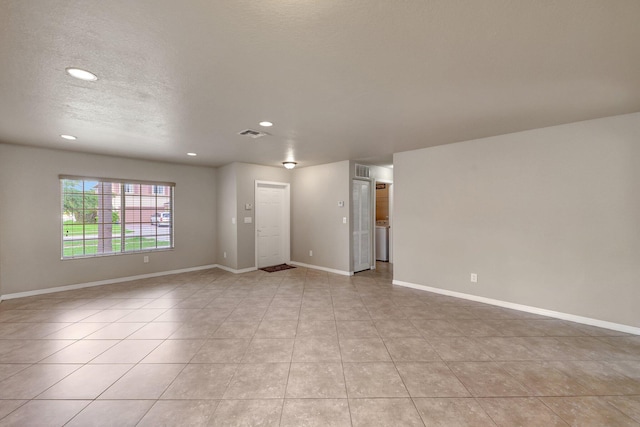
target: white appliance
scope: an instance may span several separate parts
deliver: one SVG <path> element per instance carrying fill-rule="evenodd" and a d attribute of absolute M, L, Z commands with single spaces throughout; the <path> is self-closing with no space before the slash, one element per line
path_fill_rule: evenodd
<path fill-rule="evenodd" d="M 375 234 L 376 240 L 375 244 L 376 248 L 375 255 L 376 253 L 376 260 L 389 262 L 389 226 L 376 226 Z"/>

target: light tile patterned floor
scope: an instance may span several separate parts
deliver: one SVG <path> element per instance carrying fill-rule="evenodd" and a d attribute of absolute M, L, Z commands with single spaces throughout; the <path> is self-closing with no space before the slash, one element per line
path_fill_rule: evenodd
<path fill-rule="evenodd" d="M 234 275 L 215 269 L 6 301 L 0 303 L 0 426 L 135 426 L 185 425 L 343 426 L 628 426 L 640 426 L 640 337 L 610 331 L 391 285 L 391 265 L 379 262 L 377 270 L 346 277 L 300 268 L 274 273 L 256 272 Z"/>

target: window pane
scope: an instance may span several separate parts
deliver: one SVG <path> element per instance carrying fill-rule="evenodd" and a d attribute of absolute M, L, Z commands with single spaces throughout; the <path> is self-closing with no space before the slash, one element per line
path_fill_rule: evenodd
<path fill-rule="evenodd" d="M 96 239 L 87 239 L 89 240 L 85 240 L 85 246 L 84 244 L 85 250 L 85 254 L 87 255 L 92 254 L 96 254 L 98 249 L 98 240 Z"/>
<path fill-rule="evenodd" d="M 89 256 L 146 250 L 164 249 L 172 247 L 172 221 L 171 216 L 173 187 L 149 184 L 124 184 L 96 179 L 74 180 L 61 179 L 62 249 L 63 257 Z M 121 239 L 124 234 L 125 240 L 123 246 Z"/>
<path fill-rule="evenodd" d="M 131 184 L 125 183 L 124 185 L 123 183 L 124 192 L 127 194 L 138 194 L 139 192 L 139 184 Z"/>
<path fill-rule="evenodd" d="M 171 247 L 171 242 L 169 238 L 158 238 L 157 241 L 157 247 L 160 248 L 166 248 Z"/>
<path fill-rule="evenodd" d="M 83 240 L 65 240 L 63 246 L 63 257 L 82 256 L 84 253 L 84 244 Z"/>
<path fill-rule="evenodd" d="M 114 252 L 122 252 L 121 243 L 121 238 L 113 238 L 112 241 L 112 247 Z"/>
<path fill-rule="evenodd" d="M 125 251 L 140 251 L 141 249 L 141 238 L 139 237 L 126 237 L 125 240 Z"/>
<path fill-rule="evenodd" d="M 141 212 L 139 208 L 131 208 L 126 210 L 126 222 L 128 225 L 135 224 L 139 224 L 141 221 Z"/>
<path fill-rule="evenodd" d="M 156 207 L 160 210 L 170 210 L 171 207 L 170 202 L 170 197 L 164 196 L 158 196 L 156 199 L 156 204 L 155 202 Z"/>

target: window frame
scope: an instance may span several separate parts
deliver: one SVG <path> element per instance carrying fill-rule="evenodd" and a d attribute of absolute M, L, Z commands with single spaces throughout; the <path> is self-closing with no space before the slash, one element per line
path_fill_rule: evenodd
<path fill-rule="evenodd" d="M 118 179 L 65 175 L 59 175 L 61 224 L 60 238 L 61 250 L 61 260 L 83 259 L 109 256 L 126 255 L 164 251 L 170 251 L 175 249 L 175 183 L 166 182 Z M 119 206 L 115 209 L 109 208 L 109 212 L 119 212 L 118 222 L 96 222 L 99 229 L 103 224 L 121 225 L 119 234 L 112 233 L 110 237 L 103 240 L 86 234 L 86 225 L 84 217 L 78 225 L 82 225 L 82 238 L 65 238 L 65 220 L 70 214 L 74 221 L 77 211 L 65 212 L 65 195 L 73 194 L 82 195 L 82 215 L 86 214 L 87 194 L 101 194 L 92 188 L 104 187 L 104 183 L 108 183 L 111 187 L 112 206 Z M 160 232 L 160 227 L 149 219 L 142 221 L 143 213 L 149 210 L 154 210 L 155 214 L 169 211 L 171 220 L 168 224 L 168 229 L 161 227 L 168 232 Z M 110 240 L 111 252 L 100 252 L 99 248 L 93 253 L 87 253 L 87 241 L 103 241 Z M 72 249 L 70 255 L 65 255 L 65 241 L 82 242 L 82 254 L 75 255 Z M 80 182 L 81 189 L 76 192 L 64 188 L 67 180 Z M 127 224 L 137 225 L 139 229 L 138 235 L 127 238 Z M 132 237 L 138 237 L 140 247 L 132 249 L 129 245 Z M 169 244 L 165 246 L 158 246 L 160 236 L 169 239 Z M 144 247 L 145 239 L 153 238 L 154 247 Z M 128 198 L 133 198 L 140 201 L 138 205 L 128 206 Z M 151 186 L 151 193 L 143 194 L 142 185 Z M 149 233 L 149 229 L 142 229 L 148 224 L 155 226 L 154 233 Z M 127 212 L 134 214 L 134 220 L 127 221 Z M 133 186 L 134 191 L 126 192 L 127 186 Z M 97 183 L 90 189 L 86 188 L 88 183 Z M 158 187 L 163 189 L 160 194 L 155 191 Z M 144 198 L 146 203 L 153 202 L 152 206 L 143 203 Z M 96 217 L 100 217 L 98 206 Z M 117 243 L 112 240 L 119 240 L 119 248 Z M 168 202 L 160 202 L 168 198 Z M 162 203 L 163 207 L 159 207 L 158 203 Z M 139 191 L 135 192 L 136 184 Z M 115 245 L 118 250 L 112 250 Z M 168 194 L 165 188 L 169 189 Z"/>

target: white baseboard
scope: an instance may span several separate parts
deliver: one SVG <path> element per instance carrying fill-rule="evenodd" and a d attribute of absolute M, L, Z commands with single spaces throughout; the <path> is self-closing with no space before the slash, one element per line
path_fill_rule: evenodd
<path fill-rule="evenodd" d="M 135 280 L 169 275 L 189 272 L 214 268 L 217 268 L 216 264 L 208 265 L 187 268 L 160 272 L 111 279 L 56 287 L 29 291 L 9 294 L 0 296 L 0 301 L 12 299 L 66 291 L 71 290 L 75 290 L 84 288 L 118 283 Z"/>
<path fill-rule="evenodd" d="M 216 267 L 228 272 L 230 272 L 236 274 L 246 273 L 249 272 L 256 271 L 257 269 L 256 267 L 252 267 L 241 269 L 235 269 L 222 265 L 216 265 Z"/>
<path fill-rule="evenodd" d="M 581 316 L 565 313 L 509 302 L 453 291 L 400 281 L 398 280 L 393 280 L 393 285 L 401 286 L 435 293 L 488 304 L 511 309 L 550 317 L 617 331 L 623 332 L 636 335 L 640 335 L 640 328 Z"/>
<path fill-rule="evenodd" d="M 131 276 L 117 278 L 91 282 L 75 284 L 57 287 L 0 295 L 0 301 L 46 294 L 80 289 L 84 288 L 124 282 L 135 280 L 196 271 L 205 269 L 218 268 L 234 274 L 239 274 L 256 271 L 257 267 L 252 267 L 241 269 L 234 269 L 223 265 L 215 264 L 201 266 L 160 272 Z M 353 273 L 317 266 L 294 262 L 290 262 L 290 264 L 302 267 L 310 268 L 348 276 L 353 275 Z"/>
<path fill-rule="evenodd" d="M 289 264 L 296 266 L 313 269 L 332 273 L 341 275 L 350 276 L 351 276 L 355 273 L 351 272 L 345 271 L 318 266 L 292 261 L 290 261 Z"/>
<path fill-rule="evenodd" d="M 215 264 L 201 266 L 174 270 L 124 277 L 91 282 L 68 285 L 43 289 L 0 295 L 0 301 L 46 294 L 60 292 L 104 285 L 124 282 L 141 279 L 170 275 L 214 268 L 219 268 L 225 271 L 235 274 L 239 274 L 256 271 L 257 267 L 252 267 L 241 269 L 234 269 L 223 265 Z M 325 271 L 342 275 L 353 275 L 353 273 L 300 263 L 290 262 L 293 265 Z"/>

